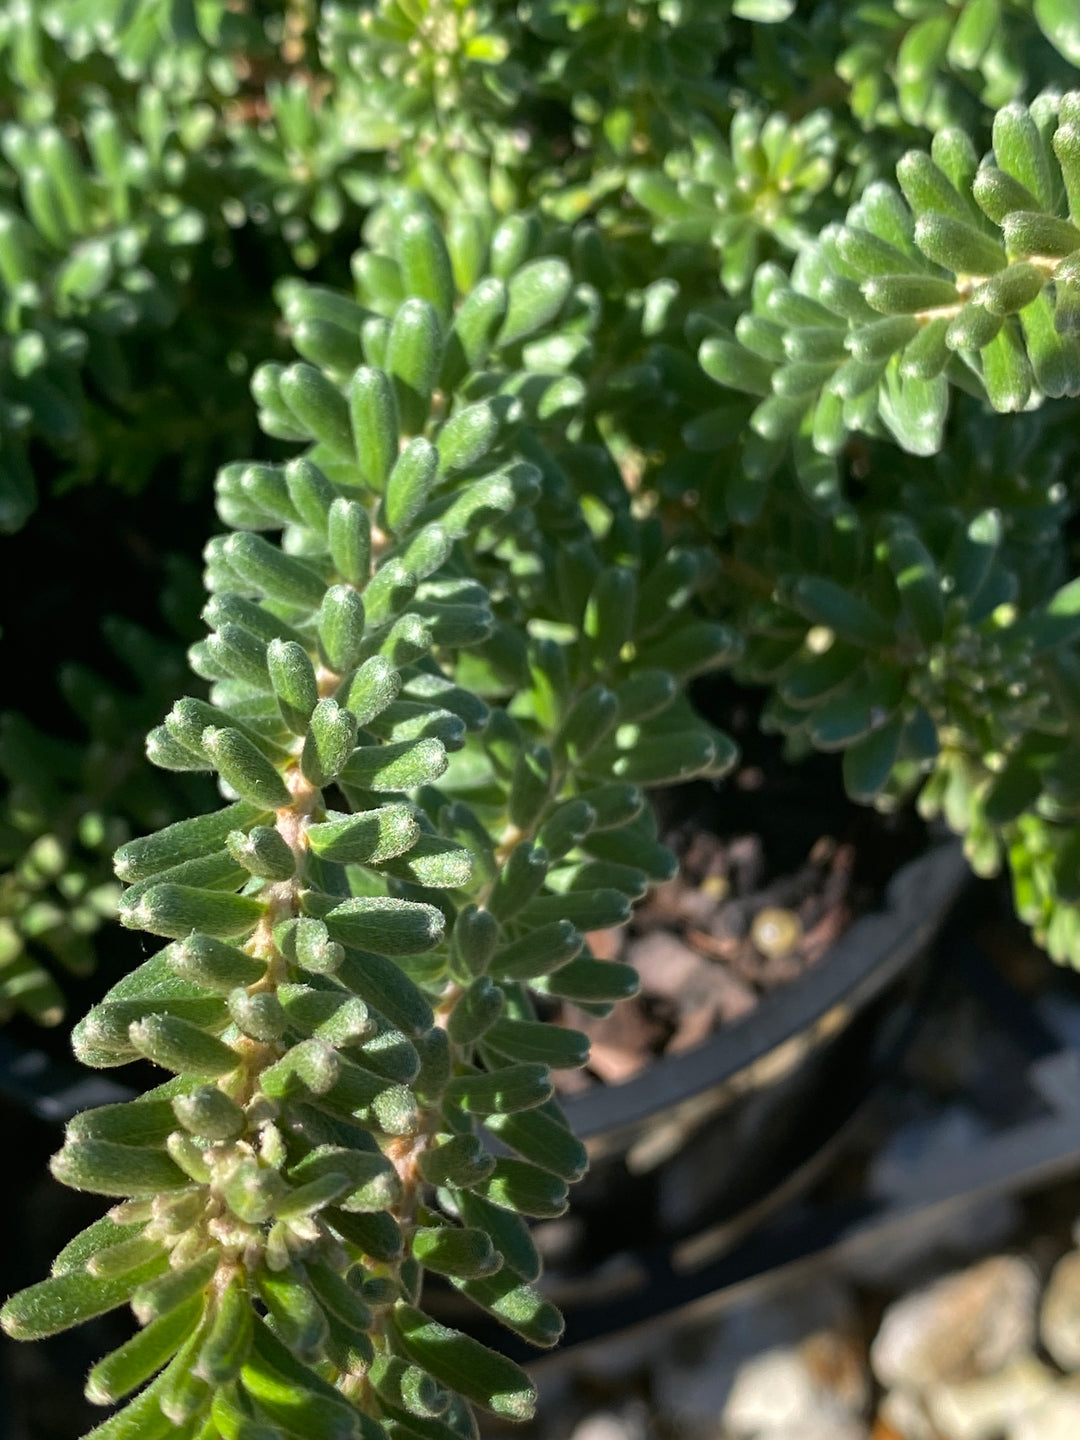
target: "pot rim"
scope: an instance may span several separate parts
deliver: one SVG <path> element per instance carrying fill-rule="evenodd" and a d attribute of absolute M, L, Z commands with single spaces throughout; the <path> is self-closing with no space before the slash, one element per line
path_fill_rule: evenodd
<path fill-rule="evenodd" d="M 820 961 L 794 980 L 767 995 L 747 1016 L 725 1025 L 697 1047 L 682 1054 L 659 1059 L 634 1078 L 619 1085 L 597 1085 L 585 1093 L 559 1099 L 573 1133 L 584 1141 L 640 1126 L 708 1091 L 746 1076 L 753 1066 L 812 1028 L 839 1031 L 925 949 L 971 874 L 959 840 L 938 844 L 900 868 L 886 885 L 880 908 L 855 920 Z"/>

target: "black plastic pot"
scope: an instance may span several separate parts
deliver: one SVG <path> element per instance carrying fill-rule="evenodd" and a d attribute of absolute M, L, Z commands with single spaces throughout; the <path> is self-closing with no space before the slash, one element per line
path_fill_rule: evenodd
<path fill-rule="evenodd" d="M 745 1019 L 729 1024 L 691 1052 L 655 1061 L 645 1073 L 622 1085 L 597 1087 L 564 1103 L 575 1133 L 586 1141 L 593 1164 L 574 1194 L 570 1223 L 556 1221 L 543 1238 L 553 1279 L 581 1273 L 626 1248 L 698 1233 L 704 1226 L 745 1230 L 770 1204 L 790 1194 L 797 1176 L 815 1174 L 814 1162 L 863 1101 L 902 1030 L 905 1011 L 900 1002 L 918 983 L 920 965 L 969 875 L 959 844 L 947 843 L 903 866 L 887 886 L 879 909 L 856 920 L 821 961 L 792 983 L 768 995 Z"/>

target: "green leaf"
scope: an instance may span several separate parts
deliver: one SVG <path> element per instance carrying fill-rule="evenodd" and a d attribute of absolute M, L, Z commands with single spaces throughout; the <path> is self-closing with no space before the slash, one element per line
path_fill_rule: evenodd
<path fill-rule="evenodd" d="M 991 275 L 1006 266 L 1006 256 L 1002 246 L 983 232 L 964 222 L 942 214 L 932 213 L 921 217 L 916 221 L 915 240 L 920 250 L 931 260 L 956 274 Z"/>
<path fill-rule="evenodd" d="M 455 289 L 449 252 L 441 231 L 431 216 L 425 210 L 413 209 L 397 221 L 394 228 L 395 250 L 406 295 L 424 299 L 433 306 L 442 324 L 447 325 L 452 317 Z"/>
<path fill-rule="evenodd" d="M 1034 0 L 1034 15 L 1042 31 L 1055 47 L 1075 66 L 1080 66 L 1080 18 L 1070 0 Z"/>
<path fill-rule="evenodd" d="M 364 727 L 379 715 L 395 698 L 401 688 L 401 677 L 387 658 L 376 654 L 365 661 L 343 688 L 344 695 L 339 694 L 345 706 L 355 717 L 359 726 Z"/>
<path fill-rule="evenodd" d="M 168 1369 L 121 1410 L 90 1431 L 84 1440 L 162 1440 L 177 1428 L 162 1412 L 160 1402 L 171 1377 Z"/>
<path fill-rule="evenodd" d="M 291 459 L 285 466 L 283 473 L 290 500 L 306 525 L 317 535 L 325 534 L 330 509 L 335 497 L 334 488 L 321 470 L 304 457 Z"/>
<path fill-rule="evenodd" d="M 166 1364 L 193 1332 L 203 1313 L 202 1297 L 193 1297 L 188 1301 L 156 1319 L 90 1370 L 86 1384 L 86 1394 L 93 1404 L 114 1404 L 142 1384 Z"/>
<path fill-rule="evenodd" d="M 55 1275 L 21 1291 L 9 1299 L 0 1312 L 0 1323 L 7 1334 L 15 1339 L 28 1340 L 41 1339 L 60 1332 L 115 1309 L 127 1301 L 140 1284 L 161 1274 L 168 1269 L 168 1258 L 164 1250 L 159 1257 L 139 1269 L 107 1279 L 94 1278 L 80 1268 Z"/>
<path fill-rule="evenodd" d="M 408 791 L 437 779 L 445 770 L 448 762 L 444 746 L 435 738 L 376 746 L 360 746 L 354 751 L 339 776 L 343 783 L 356 788 L 378 792 Z"/>
<path fill-rule="evenodd" d="M 490 1203 L 504 1209 L 539 1218 L 556 1218 L 566 1211 L 568 1200 L 566 1183 L 547 1170 L 520 1159 L 497 1158 L 491 1175 L 471 1188 Z"/>
<path fill-rule="evenodd" d="M 505 992 L 485 976 L 479 976 L 463 991 L 455 1003 L 447 1021 L 447 1034 L 454 1045 L 465 1046 L 470 1045 L 486 1032 L 502 1013 L 505 1003 Z"/>
<path fill-rule="evenodd" d="M 426 1268 L 443 1275 L 464 1278 L 470 1278 L 490 1275 L 501 1266 L 501 1259 L 496 1253 L 486 1232 L 479 1229 L 439 1226 L 431 1228 L 420 1227 L 414 1232 L 412 1242 L 413 1254 Z"/>
<path fill-rule="evenodd" d="M 270 681 L 285 723 L 294 734 L 304 735 L 312 712 L 318 701 L 318 687 L 312 662 L 303 646 L 294 641 L 275 639 L 267 646 L 267 664 Z"/>
<path fill-rule="evenodd" d="M 943 306 L 954 305 L 957 301 L 957 290 L 952 281 L 932 276 L 903 274 L 875 277 L 864 283 L 862 290 L 872 307 L 886 315 L 906 315 Z"/>
<path fill-rule="evenodd" d="M 580 951 L 585 937 L 569 920 L 561 919 L 547 923 L 509 943 L 498 947 L 489 965 L 491 973 L 504 980 L 532 979 L 563 967 Z"/>
<path fill-rule="evenodd" d="M 1020 262 L 1012 264 L 979 287 L 977 294 L 978 301 L 994 314 L 1005 315 L 1016 313 L 1033 302 L 1041 294 L 1046 282 L 1046 277 L 1037 267 Z"/>
<path fill-rule="evenodd" d="M 543 884 L 549 869 L 548 856 L 540 845 L 524 840 L 512 850 L 489 893 L 486 908 L 501 924 L 515 917 L 538 892 Z"/>
<path fill-rule="evenodd" d="M 107 1105 L 80 1112 L 69 1121 L 66 1132 L 67 1141 L 91 1139 L 111 1141 L 123 1145 L 153 1147 L 162 1146 L 175 1125 L 171 1099 L 142 1097 L 137 1100 Z"/>
<path fill-rule="evenodd" d="M 450 418 L 441 429 L 437 438 L 438 472 L 444 477 L 467 472 L 489 453 L 498 439 L 501 428 L 500 413 L 490 401 L 483 401 L 465 407 Z"/>
<path fill-rule="evenodd" d="M 864 601 L 834 581 L 824 576 L 803 575 L 779 587 L 782 599 L 810 621 L 833 630 L 837 635 L 855 645 L 872 649 L 891 643 L 893 639 L 893 627 Z"/>
<path fill-rule="evenodd" d="M 1014 211 L 1005 217 L 1002 227 L 1006 243 L 1011 251 L 1023 255 L 1058 258 L 1070 255 L 1080 248 L 1080 230 L 1069 221 L 1039 212 Z"/>
<path fill-rule="evenodd" d="M 580 1004 L 613 1003 L 636 994 L 640 982 L 637 971 L 631 966 L 609 961 L 600 961 L 587 957 L 580 957 L 562 966 L 552 974 L 530 981 L 532 989 Z"/>
<path fill-rule="evenodd" d="M 408 851 L 421 832 L 411 807 L 404 805 L 388 805 L 377 810 L 345 815 L 330 812 L 327 821 L 307 826 L 306 835 L 311 848 L 324 859 L 344 863 L 355 862 L 376 865 Z"/>
<path fill-rule="evenodd" d="M 510 1271 L 503 1271 L 497 1275 L 473 1279 L 453 1277 L 452 1282 L 457 1290 L 532 1344 L 542 1348 L 549 1348 L 558 1343 L 564 1329 L 563 1317 L 554 1306 Z"/>
<path fill-rule="evenodd" d="M 228 536 L 221 548 L 224 558 L 244 579 L 275 601 L 306 608 L 316 608 L 321 601 L 325 586 L 318 574 L 303 561 L 286 554 L 259 535 L 245 531 Z"/>
<path fill-rule="evenodd" d="M 1034 611 L 1020 626 L 1022 634 L 1032 643 L 1035 655 L 1044 654 L 1075 641 L 1080 634 L 1080 578 L 1060 587 L 1049 601 Z"/>
<path fill-rule="evenodd" d="M 418 1036 L 427 1032 L 435 1022 L 431 1008 L 421 992 L 393 961 L 376 952 L 347 952 L 339 972 L 339 978 L 348 988 L 384 1015 L 407 1036 Z M 419 922 L 410 919 L 404 923 L 411 934 L 418 938 Z M 435 912 L 442 924 L 441 912 Z M 428 911 L 433 907 L 417 907 Z"/>
<path fill-rule="evenodd" d="M 136 905 L 122 915 L 122 923 L 129 927 L 147 930 L 154 934 L 180 939 L 197 929 L 215 938 L 228 938 L 245 935 L 262 919 L 264 907 L 258 900 L 248 897 L 212 892 L 175 884 L 156 884 L 143 894 Z"/>
<path fill-rule="evenodd" d="M 435 483 L 439 467 L 439 453 L 425 437 L 416 437 L 397 455 L 386 485 L 384 505 L 386 522 L 395 534 L 404 534 L 427 503 Z"/>
<path fill-rule="evenodd" d="M 427 1182 L 435 1186 L 446 1185 L 465 1189 L 490 1174 L 495 1160 L 484 1149 L 477 1137 L 471 1134 L 460 1134 L 444 1140 L 421 1153 L 418 1162 L 419 1172 Z"/>
<path fill-rule="evenodd" d="M 241 1057 L 229 1046 L 190 1023 L 173 1015 L 150 1015 L 132 1024 L 129 1032 L 132 1044 L 140 1053 L 157 1064 L 176 1073 L 212 1077 L 227 1073 L 237 1067 Z"/>
<path fill-rule="evenodd" d="M 352 585 L 331 585 L 325 594 L 318 613 L 318 646 L 328 668 L 342 675 L 356 667 L 363 653 L 364 635 L 364 603 Z"/>
<path fill-rule="evenodd" d="M 449 1405 L 449 1395 L 431 1376 L 417 1366 L 408 1364 L 396 1356 L 381 1354 L 376 1356 L 369 1370 L 369 1378 L 382 1403 L 392 1413 L 404 1413 L 410 1419 L 417 1417 L 429 1418 L 443 1414 Z"/>
<path fill-rule="evenodd" d="M 587 1063 L 589 1050 L 589 1038 L 577 1031 L 548 1023 L 497 1017 L 486 1030 L 483 1044 L 505 1058 L 517 1062 L 538 1062 L 555 1069 L 577 1068 Z"/>
<path fill-rule="evenodd" d="M 1025 351 L 1015 332 L 1005 325 L 981 352 L 982 376 L 989 400 L 995 410 L 1003 413 L 1021 411 L 1026 407 L 1031 394 L 1032 375 Z"/>
<path fill-rule="evenodd" d="M 182 1267 L 172 1269 L 159 1278 L 144 1282 L 132 1297 L 132 1308 L 141 1324 L 145 1324 L 185 1303 L 194 1296 L 202 1295 L 215 1276 L 222 1253 L 214 1246 L 197 1259 Z"/>
<path fill-rule="evenodd" d="M 357 734 L 356 720 L 349 711 L 341 708 L 334 699 L 321 699 L 313 710 L 300 759 L 302 774 L 315 786 L 322 788 L 333 782 L 343 771 L 354 748 Z"/>
<path fill-rule="evenodd" d="M 588 1162 L 585 1148 L 564 1123 L 557 1119 L 545 1108 L 485 1117 L 484 1126 L 504 1144 L 527 1160 L 549 1171 L 568 1183 L 574 1183 L 584 1175 Z"/>
<path fill-rule="evenodd" d="M 294 1354 L 304 1359 L 316 1359 L 328 1336 L 328 1325 L 322 1309 L 308 1288 L 290 1268 L 272 1272 L 262 1265 L 254 1270 L 255 1290 L 275 1323 L 276 1333 Z"/>
<path fill-rule="evenodd" d="M 432 394 L 438 378 L 442 358 L 443 338 L 438 315 L 431 304 L 421 299 L 411 299 L 402 304 L 393 320 L 387 346 L 386 367 L 393 383 L 402 433 L 415 436 L 422 431 L 428 419 Z"/>
<path fill-rule="evenodd" d="M 249 1353 L 253 1332 L 254 1318 L 250 1299 L 243 1285 L 234 1278 L 217 1298 L 216 1312 L 208 1331 L 200 1344 L 195 1370 L 196 1375 L 216 1388 L 225 1384 L 235 1377 Z"/>
<path fill-rule="evenodd" d="M 884 787 L 897 760 L 903 728 L 902 716 L 896 715 L 884 725 L 845 750 L 843 758 L 843 775 L 845 787 L 852 798 L 862 803 L 871 803 Z"/>
<path fill-rule="evenodd" d="M 174 947 L 169 947 L 169 960 L 172 968 L 179 977 L 217 994 L 226 995 L 238 986 L 249 986 L 260 980 L 265 972 L 265 963 L 255 959 L 244 952 L 210 936 L 194 933 L 188 935 Z"/>
<path fill-rule="evenodd" d="M 885 557 L 891 569 L 905 610 L 909 615 L 921 640 L 928 646 L 939 642 L 943 633 L 945 610 L 941 579 L 933 558 L 910 523 L 897 517 L 888 528 L 882 542 Z"/>
<path fill-rule="evenodd" d="M 546 1065 L 530 1063 L 509 1065 L 491 1073 L 476 1071 L 455 1076 L 446 1087 L 446 1095 L 468 1113 L 483 1115 L 515 1112 L 542 1104 L 551 1097 L 552 1089 Z"/>
<path fill-rule="evenodd" d="M 324 918 L 330 936 L 345 946 L 361 949 L 373 950 L 382 955 L 392 956 L 418 954 L 433 947 L 442 939 L 445 923 L 442 913 L 433 906 L 385 897 L 349 899 L 331 909 Z"/>
<path fill-rule="evenodd" d="M 1080 395 L 1080 342 L 1075 335 L 1059 334 L 1055 321 L 1054 308 L 1047 293 L 1043 292 L 1019 314 L 1026 348 L 1037 386 L 1050 398 Z"/>
<path fill-rule="evenodd" d="M 351 378 L 347 392 L 350 418 L 359 474 L 364 483 L 374 491 L 381 493 L 397 457 L 399 445 L 399 423 L 398 404 L 390 377 L 383 370 L 371 367 L 359 367 Z"/>
<path fill-rule="evenodd" d="M 518 1214 L 494 1205 L 470 1190 L 454 1191 L 454 1199 L 465 1224 L 487 1232 L 497 1253 L 502 1256 L 504 1266 L 525 1281 L 533 1281 L 540 1277 L 541 1261 L 527 1224 Z"/>
<path fill-rule="evenodd" d="M 263 879 L 276 880 L 291 879 L 295 872 L 296 859 L 288 844 L 278 830 L 272 827 L 256 826 L 250 832 L 232 831 L 226 838 L 226 846 L 233 859 L 249 873 Z"/>
<path fill-rule="evenodd" d="M 238 730 L 231 728 L 216 728 L 209 726 L 202 733 L 202 746 L 216 769 L 229 786 L 248 802 L 269 809 L 277 809 L 289 805 L 291 797 L 279 772 L 257 747 Z"/>
<path fill-rule="evenodd" d="M 354 444 L 348 408 L 340 392 L 316 367 L 305 363 L 296 363 L 282 371 L 278 380 L 281 397 L 302 429 L 339 458 L 350 461 L 354 460 Z"/>
<path fill-rule="evenodd" d="M 453 390 L 470 371 L 478 370 L 484 365 L 506 314 L 508 301 L 507 290 L 503 280 L 491 275 L 483 279 L 466 297 L 459 308 L 447 341 L 440 383 L 445 390 Z"/>
<path fill-rule="evenodd" d="M 524 1373 L 514 1363 L 463 1334 L 436 1323 L 411 1306 L 399 1304 L 392 1313 L 391 1321 L 406 1354 L 443 1384 L 493 1413 L 517 1420 L 530 1419 L 534 1413 L 536 1394 Z"/>
<path fill-rule="evenodd" d="M 553 258 L 535 260 L 517 270 L 508 282 L 506 316 L 498 335 L 498 344 L 508 347 L 519 343 L 552 322 L 559 314 L 570 294 L 573 282 L 571 271 L 564 261 Z"/>
<path fill-rule="evenodd" d="M 309 1281 L 319 1301 L 327 1315 L 362 1333 L 371 1328 L 372 1314 L 350 1282 L 325 1263 L 310 1258 L 305 1261 L 304 1268 Z"/>
<path fill-rule="evenodd" d="M 301 1440 L 357 1440 L 360 1435 L 359 1418 L 345 1398 L 312 1370 L 294 1359 L 285 1346 L 273 1336 L 262 1320 L 256 1320 L 252 1340 L 252 1352 L 241 1370 L 241 1382 L 245 1391 L 270 1420 Z"/>
<path fill-rule="evenodd" d="M 244 830 L 269 818 L 266 808 L 240 801 L 222 809 L 174 823 L 152 835 L 129 841 L 118 849 L 113 862 L 119 879 L 129 882 L 141 881 L 183 862 L 220 850 L 230 832 L 236 829 Z"/>
<path fill-rule="evenodd" d="M 244 1111 L 215 1086 L 203 1086 L 189 1093 L 174 1097 L 171 1102 L 171 1108 L 184 1128 L 193 1135 L 217 1141 L 228 1141 L 237 1138 L 246 1129 L 247 1121 Z"/>
<path fill-rule="evenodd" d="M 795 8 L 795 0 L 736 0 L 732 7 L 732 13 L 740 18 L 754 23 L 771 24 L 780 23 L 790 18 Z"/>

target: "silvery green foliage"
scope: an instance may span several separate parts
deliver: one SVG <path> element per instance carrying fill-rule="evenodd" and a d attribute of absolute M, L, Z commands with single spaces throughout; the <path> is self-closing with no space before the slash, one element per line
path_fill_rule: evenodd
<path fill-rule="evenodd" d="M 231 464 L 218 477 L 218 511 L 230 529 L 206 547 L 207 635 L 189 654 L 211 697 L 180 699 L 148 738 L 149 757 L 165 770 L 215 774 L 227 804 L 120 847 L 121 921 L 166 942 L 75 1027 L 75 1052 L 91 1066 L 150 1060 L 173 1077 L 136 1101 L 79 1114 L 52 1166 L 57 1179 L 119 1202 L 62 1253 L 51 1278 L 8 1301 L 3 1325 L 15 1337 L 43 1336 L 130 1301 L 142 1329 L 90 1372 L 86 1394 L 102 1405 L 137 1395 L 93 1433 L 100 1440 L 161 1435 L 472 1436 L 474 1405 L 514 1419 L 531 1413 L 533 1390 L 516 1366 L 418 1309 L 425 1268 L 534 1344 L 556 1343 L 561 1318 L 533 1287 L 541 1266 L 524 1218 L 558 1216 L 586 1160 L 553 1099 L 548 1071 L 585 1063 L 586 1037 L 541 1023 L 535 1004 L 550 995 L 602 1012 L 635 988 L 632 969 L 590 957 L 585 933 L 623 921 L 649 881 L 671 875 L 674 859 L 659 842 L 640 785 L 727 771 L 735 748 L 696 717 L 682 694 L 686 679 L 735 657 L 736 637 L 686 609 L 712 571 L 706 551 L 666 545 L 659 525 L 636 521 L 609 457 L 565 436 L 581 392 L 529 364 L 533 348 L 579 304 L 566 263 L 492 236 L 487 272 L 465 297 L 455 291 L 453 259 L 428 211 L 408 202 L 394 212 L 391 254 L 357 253 L 364 302 L 300 283 L 285 298 L 302 361 L 259 368 L 252 384 L 266 430 L 307 446 L 285 465 Z M 572 474 L 608 467 L 584 517 Z"/>
<path fill-rule="evenodd" d="M 473 1437 L 473 1406 L 525 1417 L 532 1390 L 517 1368 L 429 1320 L 418 1305 L 425 1268 L 537 1345 L 559 1338 L 525 1219 L 559 1214 L 585 1159 L 552 1098 L 549 1069 L 585 1063 L 583 1037 L 541 1023 L 546 996 L 602 1011 L 631 990 L 632 972 L 589 955 L 585 934 L 622 921 L 649 883 L 671 872 L 641 787 L 727 771 L 734 750 L 686 701 L 686 682 L 719 664 L 770 690 L 763 720 L 799 754 L 837 751 L 852 795 L 887 810 L 910 800 L 962 833 L 979 874 L 1010 864 L 1019 912 L 1056 958 L 1080 964 L 1080 592 L 1072 558 L 1080 273 L 1080 38 L 1065 0 L 906 0 L 891 7 L 766 0 L 412 0 L 268 9 L 255 22 L 216 5 L 104 6 L 58 0 L 0 20 L 0 59 L 17 84 L 0 177 L 8 525 L 30 506 L 27 446 L 86 449 L 142 429 L 113 421 L 115 376 L 156 326 L 164 368 L 205 398 L 263 354 L 251 386 L 264 436 L 257 460 L 225 464 L 216 483 L 223 533 L 206 547 L 207 633 L 189 652 L 199 686 L 150 731 L 148 756 L 181 783 L 215 780 L 226 803 L 121 846 L 122 923 L 166 942 L 76 1027 L 77 1053 L 93 1066 L 152 1060 L 173 1077 L 138 1101 L 77 1116 L 53 1168 L 60 1179 L 118 1202 L 3 1312 L 11 1335 L 42 1336 L 131 1301 L 142 1329 L 89 1375 L 91 1399 L 125 1404 L 95 1440 Z M 49 808 L 15 869 L 27 886 L 61 885 L 66 854 Z M 134 387 L 133 415 L 151 413 L 161 389 Z"/>

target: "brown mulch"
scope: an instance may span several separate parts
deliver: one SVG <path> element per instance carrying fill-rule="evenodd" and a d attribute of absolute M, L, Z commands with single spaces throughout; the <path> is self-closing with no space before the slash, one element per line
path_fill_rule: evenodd
<path fill-rule="evenodd" d="M 593 1046 L 586 1070 L 557 1072 L 556 1083 L 563 1094 L 578 1092 L 597 1082 L 616 1084 L 632 1079 L 659 1056 L 678 1054 L 702 1043 L 719 1027 L 747 1016 L 767 993 L 794 980 L 820 960 L 873 895 L 854 880 L 856 848 L 824 834 L 814 843 L 804 863 L 792 874 L 770 878 L 762 839 L 754 834 L 720 837 L 692 825 L 665 838 L 680 857 L 679 875 L 654 889 L 627 926 L 588 936 L 593 954 L 633 965 L 642 977 L 640 994 L 600 1019 L 568 1004 L 560 1005 L 555 1020 L 588 1033 Z"/>

